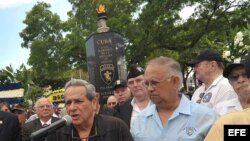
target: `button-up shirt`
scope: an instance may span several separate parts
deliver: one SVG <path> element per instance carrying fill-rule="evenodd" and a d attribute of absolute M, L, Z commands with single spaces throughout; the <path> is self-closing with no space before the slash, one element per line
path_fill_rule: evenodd
<path fill-rule="evenodd" d="M 148 110 L 144 112 L 140 113 L 133 123 L 131 130 L 132 135 L 135 141 L 182 141 L 180 140 L 187 141 L 203 141 L 208 132 L 212 125 L 219 115 L 213 110 L 208 108 L 192 102 L 185 97 L 186 96 L 181 96 L 180 104 L 168 120 L 167 125 L 163 126 L 158 113 L 155 105 L 150 106 Z"/>

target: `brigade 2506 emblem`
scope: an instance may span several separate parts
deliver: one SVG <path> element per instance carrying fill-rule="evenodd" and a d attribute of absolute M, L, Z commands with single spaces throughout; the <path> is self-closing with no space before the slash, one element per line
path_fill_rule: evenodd
<path fill-rule="evenodd" d="M 115 69 L 113 64 L 103 64 L 105 65 L 101 65 L 100 68 L 100 72 L 101 78 L 104 83 L 108 85 L 113 81 L 114 77 Z"/>

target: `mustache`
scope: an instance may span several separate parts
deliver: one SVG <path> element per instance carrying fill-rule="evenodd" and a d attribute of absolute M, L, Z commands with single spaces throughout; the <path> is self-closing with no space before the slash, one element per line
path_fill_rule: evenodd
<path fill-rule="evenodd" d="M 237 89 L 239 89 L 247 87 L 250 89 L 250 84 L 245 83 L 241 83 L 243 84 L 238 85 Z"/>

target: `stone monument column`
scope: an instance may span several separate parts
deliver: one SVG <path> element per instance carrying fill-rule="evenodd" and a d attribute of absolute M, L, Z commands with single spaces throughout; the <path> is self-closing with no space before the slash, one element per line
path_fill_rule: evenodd
<path fill-rule="evenodd" d="M 98 18 L 97 23 L 98 29 L 97 27 L 97 32 L 88 37 L 86 41 L 86 46 L 87 62 L 89 77 L 90 82 L 95 85 L 96 91 L 100 93 L 100 103 L 102 104 L 106 103 L 106 100 L 108 96 L 113 94 L 112 89 L 112 85 L 117 79 L 126 80 L 127 72 L 125 55 L 125 51 L 124 36 L 119 33 L 114 31 L 110 31 L 110 28 L 106 25 L 107 19 L 107 14 L 104 5 L 100 5 L 97 10 L 97 14 Z"/>

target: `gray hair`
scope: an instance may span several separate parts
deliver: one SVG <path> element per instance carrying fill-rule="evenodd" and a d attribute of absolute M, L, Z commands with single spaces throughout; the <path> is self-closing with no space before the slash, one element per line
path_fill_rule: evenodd
<path fill-rule="evenodd" d="M 41 101 L 47 100 L 50 104 L 52 109 L 53 107 L 52 101 L 51 103 L 48 98 L 44 97 L 39 97 L 41 98 L 37 99 L 34 105 L 34 109 L 35 107 L 36 111 Z"/>
<path fill-rule="evenodd" d="M 171 74 L 178 77 L 180 81 L 179 87 L 179 91 L 181 89 L 183 81 L 183 77 L 180 64 L 175 60 L 171 58 L 167 57 L 159 56 L 161 57 L 157 57 L 151 60 L 147 63 L 147 67 L 150 64 L 157 64 L 161 66 L 166 66 L 166 70 L 168 70 L 170 74 Z"/>
<path fill-rule="evenodd" d="M 71 80 L 67 82 L 64 88 L 65 92 L 64 90 L 64 95 L 67 93 L 65 93 L 68 88 L 72 86 L 82 86 L 86 88 L 86 92 L 87 92 L 86 96 L 91 102 L 96 96 L 96 91 L 94 85 L 93 85 L 85 80 L 77 79 L 71 79 Z"/>

